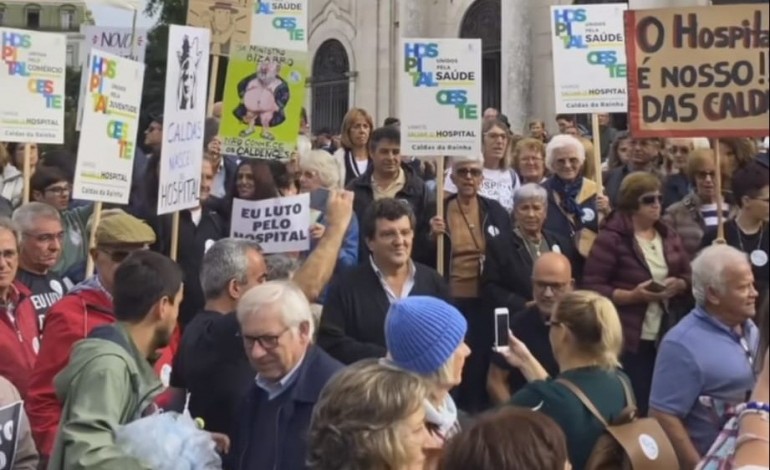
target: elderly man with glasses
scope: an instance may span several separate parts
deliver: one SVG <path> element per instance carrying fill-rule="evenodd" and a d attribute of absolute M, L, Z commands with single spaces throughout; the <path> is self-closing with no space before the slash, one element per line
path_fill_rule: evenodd
<path fill-rule="evenodd" d="M 155 241 L 155 235 L 151 228 L 143 222 L 121 211 L 105 213 L 96 229 L 96 245 L 90 253 L 94 261 L 96 274 L 77 286 L 49 309 L 43 330 L 45 341 L 41 348 L 31 380 L 26 406 L 36 443 L 42 457 L 48 456 L 52 448 L 62 408 L 53 389 L 53 378 L 66 366 L 73 344 L 84 338 L 96 327 L 114 322 L 112 294 L 114 274 L 121 262 L 135 251 L 145 249 Z"/>

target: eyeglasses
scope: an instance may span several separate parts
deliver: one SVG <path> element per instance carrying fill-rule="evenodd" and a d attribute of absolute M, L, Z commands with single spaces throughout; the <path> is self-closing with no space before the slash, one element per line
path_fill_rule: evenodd
<path fill-rule="evenodd" d="M 507 134 L 503 133 L 494 133 L 490 132 L 484 135 L 491 140 L 507 140 L 508 136 Z"/>
<path fill-rule="evenodd" d="M 550 328 L 551 328 L 562 325 L 565 323 L 557 320 L 555 320 L 550 319 L 546 321 L 546 325 Z"/>
<path fill-rule="evenodd" d="M 691 150 L 689 147 L 683 146 L 673 146 L 668 148 L 668 152 L 672 154 L 681 154 L 685 155 L 689 154 Z"/>
<path fill-rule="evenodd" d="M 538 290 L 544 292 L 548 289 L 555 293 L 560 293 L 565 291 L 568 287 L 570 283 L 558 283 L 535 280 L 533 282 L 533 287 Z"/>
<path fill-rule="evenodd" d="M 65 194 L 69 194 L 71 191 L 71 189 L 69 185 L 65 186 L 60 186 L 50 187 L 45 189 L 44 192 L 48 193 L 52 193 L 55 195 L 60 196 Z"/>
<path fill-rule="evenodd" d="M 708 178 L 715 179 L 716 175 L 716 171 L 699 171 L 695 173 L 696 178 L 698 179 L 702 179 L 704 180 Z"/>
<path fill-rule="evenodd" d="M 250 336 L 243 336 L 249 347 L 252 347 L 255 342 L 259 343 L 260 347 L 266 350 L 272 350 L 278 347 L 280 338 L 288 331 L 289 331 L 290 327 L 285 327 L 279 334 L 275 335 L 263 335 L 254 337 Z"/>
<path fill-rule="evenodd" d="M 30 238 L 39 243 L 50 243 L 56 241 L 61 242 L 64 238 L 64 231 L 56 233 L 47 233 L 37 234 L 25 232 L 24 235 Z"/>
<path fill-rule="evenodd" d="M 564 168 L 565 167 L 578 167 L 580 164 L 580 159 L 575 157 L 570 158 L 562 159 L 557 159 L 553 162 L 555 166 Z"/>
<path fill-rule="evenodd" d="M 299 175 L 300 178 L 304 178 L 310 180 L 315 179 L 318 175 L 317 171 L 307 170 L 306 171 L 302 171 Z"/>
<path fill-rule="evenodd" d="M 662 196 L 659 194 L 655 194 L 653 195 L 648 195 L 642 196 L 639 200 L 640 204 L 645 205 L 650 205 L 661 204 L 662 202 Z"/>
<path fill-rule="evenodd" d="M 126 258 L 134 252 L 143 250 L 146 248 L 132 249 L 121 249 L 111 250 L 102 248 L 98 248 L 98 250 L 108 255 L 113 263 L 119 264 L 123 262 Z"/>
<path fill-rule="evenodd" d="M 477 178 L 482 175 L 482 170 L 477 168 L 461 168 L 454 171 L 458 176 L 464 178 L 470 177 Z"/>

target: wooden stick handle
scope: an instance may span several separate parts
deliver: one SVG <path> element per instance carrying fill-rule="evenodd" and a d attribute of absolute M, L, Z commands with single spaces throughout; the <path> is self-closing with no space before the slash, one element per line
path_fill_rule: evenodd
<path fill-rule="evenodd" d="M 722 244 L 725 243 L 724 217 L 723 210 L 723 200 L 722 196 L 723 192 L 722 171 L 722 158 L 720 146 L 720 139 L 715 139 L 715 154 L 716 164 L 715 181 L 717 200 L 716 204 L 717 206 L 717 216 L 718 220 L 717 231 L 717 236 L 714 243 Z"/>
<path fill-rule="evenodd" d="M 436 163 L 436 206 L 437 204 L 436 211 L 437 216 L 443 219 L 444 217 L 444 198 L 445 158 L 442 156 L 438 156 Z M 437 239 L 437 270 L 439 274 L 443 276 L 445 271 L 444 260 L 444 253 L 445 243 L 444 236 L 439 236 Z"/>

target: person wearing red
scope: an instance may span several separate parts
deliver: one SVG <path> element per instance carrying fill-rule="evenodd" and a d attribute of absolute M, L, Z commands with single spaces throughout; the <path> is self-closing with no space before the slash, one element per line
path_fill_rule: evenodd
<path fill-rule="evenodd" d="M 0 218 L 0 376 L 6 377 L 19 391 L 22 398 L 26 396 L 30 377 L 40 345 L 36 314 L 33 306 L 29 299 L 31 293 L 24 285 L 15 280 L 19 266 L 18 231 L 14 223 L 7 218 Z"/>
<path fill-rule="evenodd" d="M 155 234 L 149 226 L 140 220 L 122 211 L 103 214 L 95 234 L 96 246 L 89 252 L 94 261 L 96 274 L 78 285 L 48 310 L 43 332 L 45 339 L 41 348 L 38 362 L 32 374 L 29 391 L 25 405 L 32 428 L 34 438 L 42 459 L 47 459 L 53 446 L 61 413 L 61 407 L 54 390 L 53 379 L 67 364 L 74 343 L 86 338 L 94 328 L 115 322 L 112 297 L 114 274 L 121 262 L 132 252 L 145 249 L 156 240 Z"/>

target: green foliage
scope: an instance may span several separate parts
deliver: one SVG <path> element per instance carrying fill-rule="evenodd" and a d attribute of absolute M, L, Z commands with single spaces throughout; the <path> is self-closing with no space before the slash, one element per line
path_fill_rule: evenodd
<path fill-rule="evenodd" d="M 186 14 L 188 4 L 186 0 L 149 0 L 145 11 L 149 16 L 158 16 L 158 22 L 154 28 L 149 31 L 145 62 L 146 66 L 143 90 L 143 109 L 147 112 L 162 112 L 164 99 L 168 41 L 168 25 L 173 24 L 185 25 L 186 21 Z"/>

